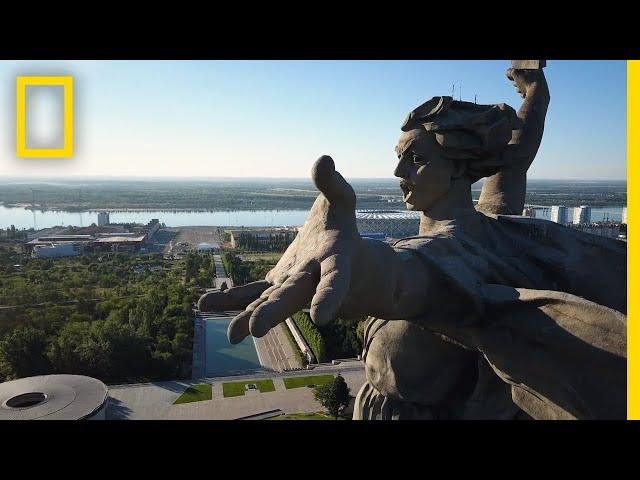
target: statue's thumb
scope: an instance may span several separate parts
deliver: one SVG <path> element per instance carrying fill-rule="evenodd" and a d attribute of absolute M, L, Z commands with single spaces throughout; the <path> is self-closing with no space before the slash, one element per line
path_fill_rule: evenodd
<path fill-rule="evenodd" d="M 335 171 L 335 165 L 333 159 L 329 156 L 323 154 L 314 164 L 312 170 L 312 178 L 316 186 L 324 195 L 331 204 L 341 204 L 351 208 L 355 208 L 355 194 L 352 188 L 339 172 Z"/>

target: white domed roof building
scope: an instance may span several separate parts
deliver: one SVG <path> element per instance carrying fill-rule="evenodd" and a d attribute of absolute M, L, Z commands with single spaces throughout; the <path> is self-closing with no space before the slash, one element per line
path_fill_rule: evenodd
<path fill-rule="evenodd" d="M 199 244 L 198 243 L 197 250 L 199 252 L 209 252 L 214 250 L 214 246 L 208 243 L 204 242 Z"/>
<path fill-rule="evenodd" d="M 6 382 L 0 384 L 0 420 L 64 420 L 101 419 L 105 418 L 108 395 L 108 390 L 105 384 L 95 378 L 77 375 L 44 375 L 24 378 Z"/>

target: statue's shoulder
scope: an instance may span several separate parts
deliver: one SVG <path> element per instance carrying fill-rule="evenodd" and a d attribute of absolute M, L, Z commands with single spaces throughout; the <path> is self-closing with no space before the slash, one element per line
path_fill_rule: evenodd
<path fill-rule="evenodd" d="M 453 231 L 448 229 L 436 232 L 433 232 L 428 235 L 418 235 L 410 237 L 406 237 L 398 240 L 391 245 L 396 249 L 409 250 L 418 250 L 420 251 L 427 250 L 435 253 L 439 251 L 443 252 L 449 250 L 451 241 L 456 242 L 457 240 Z"/>

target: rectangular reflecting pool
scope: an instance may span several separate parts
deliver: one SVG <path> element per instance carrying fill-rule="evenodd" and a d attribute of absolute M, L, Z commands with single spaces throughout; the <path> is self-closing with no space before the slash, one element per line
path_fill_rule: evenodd
<path fill-rule="evenodd" d="M 227 328 L 232 318 L 221 318 L 219 319 L 210 319 L 205 321 L 205 338 L 206 360 L 205 373 L 207 377 L 231 375 L 253 372 L 262 368 L 260 364 L 253 339 L 251 336 L 246 337 L 242 342 L 236 345 L 230 344 L 227 338 Z"/>

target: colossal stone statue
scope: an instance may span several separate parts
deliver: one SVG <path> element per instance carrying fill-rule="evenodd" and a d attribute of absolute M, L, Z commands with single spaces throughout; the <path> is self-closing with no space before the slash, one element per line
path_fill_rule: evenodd
<path fill-rule="evenodd" d="M 527 172 L 541 143 L 545 117 L 550 98 L 544 72 L 529 60 L 525 68 L 509 69 L 507 75 L 524 99 L 518 113 L 506 105 L 480 105 L 437 96 L 413 110 L 402 124 L 395 171 L 408 209 L 422 212 L 419 235 L 390 244 L 361 238 L 356 228 L 354 190 L 335 169 L 333 159 L 324 155 L 313 165 L 312 178 L 320 192 L 301 231 L 265 280 L 204 295 L 199 301 L 201 311 L 245 308 L 229 325 L 228 339 L 235 344 L 250 334 L 259 338 L 290 315 L 310 304 L 312 320 L 322 326 L 340 315 L 345 318 L 368 314 L 363 355 L 367 380 L 357 396 L 354 419 L 589 419 L 626 418 L 626 243 L 576 231 L 548 221 L 520 216 L 524 205 Z M 480 200 L 475 208 L 471 196 L 471 184 L 485 177 Z"/>

